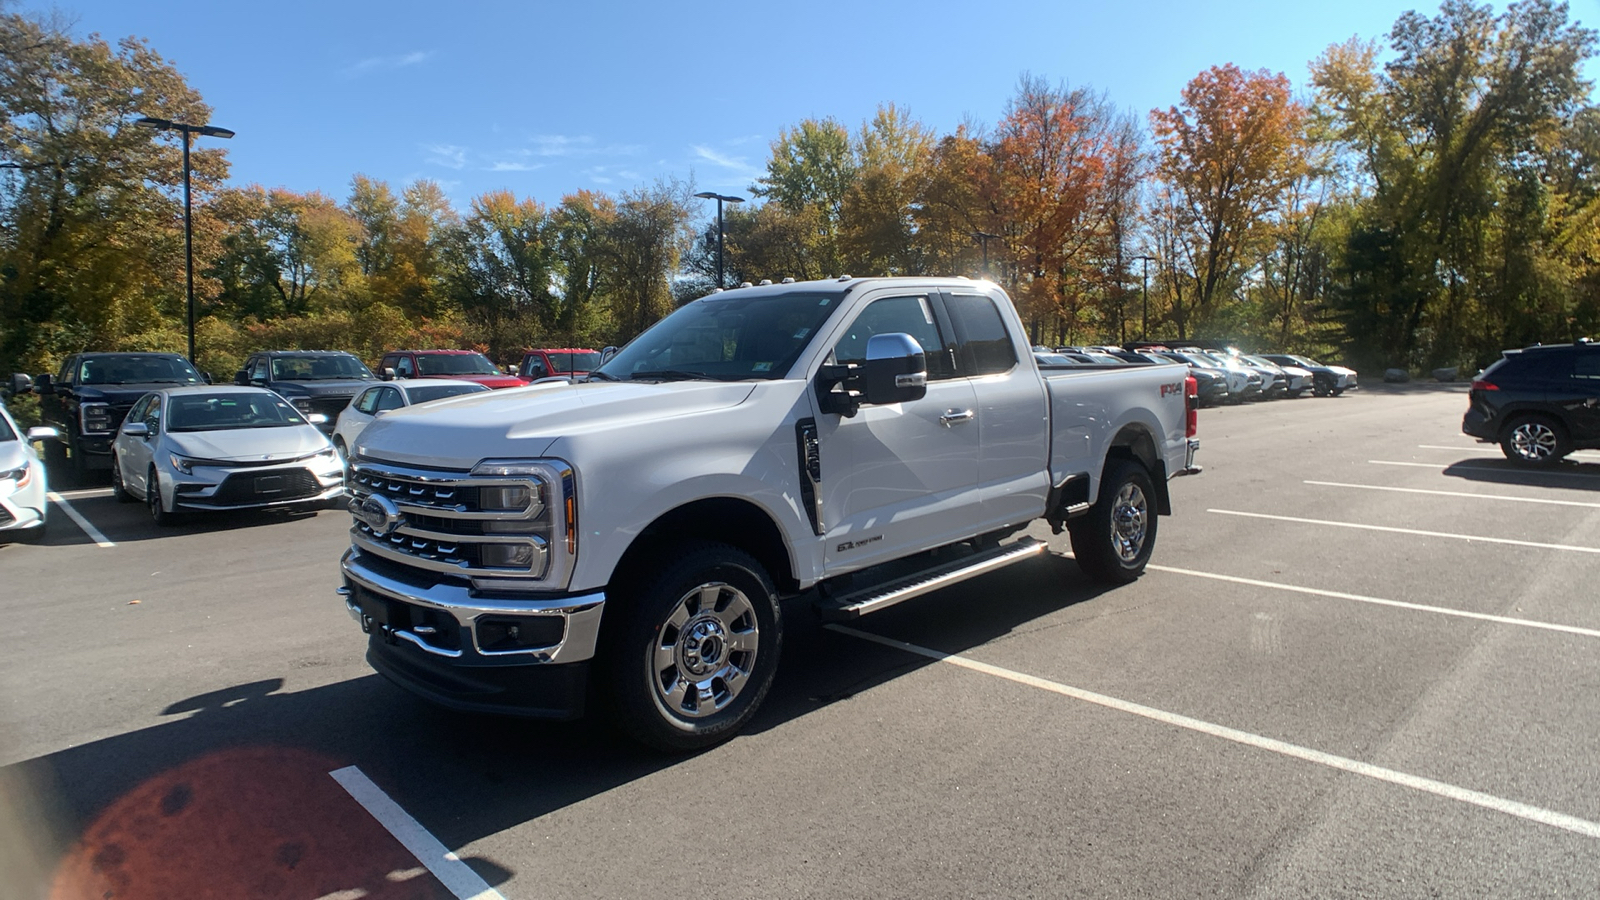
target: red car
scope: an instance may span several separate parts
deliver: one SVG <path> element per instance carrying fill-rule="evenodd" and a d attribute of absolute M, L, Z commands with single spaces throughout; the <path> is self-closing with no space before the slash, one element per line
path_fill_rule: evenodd
<path fill-rule="evenodd" d="M 551 376 L 564 376 L 582 377 L 600 364 L 600 352 L 588 349 L 562 348 L 558 349 L 537 349 L 527 351 L 518 370 L 518 375 L 530 381 Z"/>
<path fill-rule="evenodd" d="M 472 381 L 493 389 L 519 387 L 527 384 L 529 380 L 501 372 L 492 361 L 479 352 L 463 350 L 415 350 L 411 351 L 393 351 L 384 355 L 378 370 L 384 378 L 443 378 Z"/>

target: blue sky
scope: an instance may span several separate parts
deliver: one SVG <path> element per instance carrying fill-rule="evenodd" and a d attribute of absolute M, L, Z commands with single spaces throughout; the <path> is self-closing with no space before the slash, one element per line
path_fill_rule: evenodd
<path fill-rule="evenodd" d="M 59 0 L 53 7 L 75 22 L 76 35 L 141 36 L 178 68 L 214 109 L 213 123 L 238 132 L 228 144 L 234 183 L 323 191 L 342 200 L 356 172 L 398 187 L 420 177 L 437 180 L 460 208 L 483 191 L 504 188 L 551 205 L 576 189 L 617 192 L 665 176 L 693 179 L 699 188 L 746 195 L 780 129 L 808 117 L 832 116 L 854 129 L 882 103 L 893 102 L 942 134 L 966 120 L 995 123 L 1023 72 L 1106 92 L 1116 105 L 1139 112 L 1175 104 L 1185 82 L 1214 63 L 1283 72 L 1303 87 L 1308 63 L 1329 45 L 1352 37 L 1381 38 L 1406 8 L 1435 14 L 1438 6 L 1385 0 L 1201 0 L 897 2 L 818 0 L 804 4 L 612 2 L 402 2 L 278 0 L 272 3 L 160 0 Z M 1591 27 L 1600 23 L 1597 0 L 1574 0 L 1571 14 Z M 52 4 L 21 0 L 21 10 L 48 11 Z"/>

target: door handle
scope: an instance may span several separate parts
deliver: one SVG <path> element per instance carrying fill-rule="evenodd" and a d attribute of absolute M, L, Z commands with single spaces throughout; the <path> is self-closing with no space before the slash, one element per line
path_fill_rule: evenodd
<path fill-rule="evenodd" d="M 948 411 L 940 416 L 940 421 L 942 425 L 948 428 L 959 422 L 971 421 L 975 416 L 974 411 L 970 409 L 962 410 L 953 409 Z"/>

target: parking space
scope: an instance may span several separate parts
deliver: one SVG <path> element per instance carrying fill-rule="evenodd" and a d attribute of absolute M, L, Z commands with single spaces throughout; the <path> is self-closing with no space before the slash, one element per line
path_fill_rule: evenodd
<path fill-rule="evenodd" d="M 801 601 L 788 606 L 784 662 L 770 698 L 747 735 L 694 758 L 653 757 L 589 723 L 551 725 L 460 716 L 422 707 L 369 672 L 361 636 L 332 592 L 348 523 L 342 514 L 225 516 L 158 530 L 140 506 L 116 504 L 105 490 L 60 492 L 88 527 L 56 515 L 42 544 L 0 547 L 0 604 L 17 638 L 0 664 L 0 788 L 31 813 L 0 825 L 0 846 L 24 847 L 36 889 L 131 865 L 174 840 L 211 848 L 242 810 L 266 808 L 246 851 L 224 857 L 246 895 L 280 885 L 302 897 L 644 897 L 711 890 L 734 896 L 1584 896 L 1600 881 L 1600 546 L 1600 455 L 1583 455 L 1549 473 L 1518 469 L 1458 434 L 1465 393 L 1421 387 L 1206 411 L 1201 420 L 1203 476 L 1173 482 L 1175 516 L 1162 520 L 1155 565 L 1135 584 L 1109 591 L 1080 576 L 1064 536 L 1050 538 L 1055 555 L 964 583 L 838 630 L 819 626 Z M 153 816 L 162 827 L 129 844 L 105 823 L 126 815 Z M 159 814 L 181 785 L 205 800 L 168 823 Z"/>

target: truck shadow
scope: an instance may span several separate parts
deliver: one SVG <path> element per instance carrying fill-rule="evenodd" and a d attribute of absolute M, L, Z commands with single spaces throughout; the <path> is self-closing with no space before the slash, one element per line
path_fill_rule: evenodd
<path fill-rule="evenodd" d="M 326 773 L 355 764 L 446 846 L 455 849 L 673 767 L 693 757 L 661 756 L 633 745 L 597 722 L 552 723 L 457 714 L 427 706 L 373 674 L 307 690 L 283 694 L 283 679 L 256 681 L 168 702 L 161 723 L 0 768 L 0 835 L 25 833 L 41 890 L 60 870 L 99 864 L 93 836 L 144 826 L 154 814 L 128 798 L 150 797 L 143 805 L 171 804 L 174 790 L 194 792 L 194 771 L 208 772 L 212 791 L 247 808 L 253 795 L 304 796 L 306 822 L 338 821 L 338 806 L 349 803 Z M 953 653 L 1044 626 L 1039 620 L 1098 597 L 1107 590 L 1086 578 L 1071 559 L 1050 555 L 957 585 L 865 619 L 858 627 Z M 931 664 L 929 659 L 828 630 L 801 597 L 785 607 L 785 645 L 776 683 L 746 734 L 771 740 L 774 731 Z M 492 859 L 466 860 L 492 886 L 515 874 Z M 221 817 L 248 815 L 225 804 L 208 807 Z M 282 850 L 261 857 L 264 869 L 282 864 Z M 5 823 L 7 805 L 27 821 Z M 315 827 L 299 843 L 317 846 Z M 215 833 L 228 833 L 227 823 L 218 822 Z"/>

